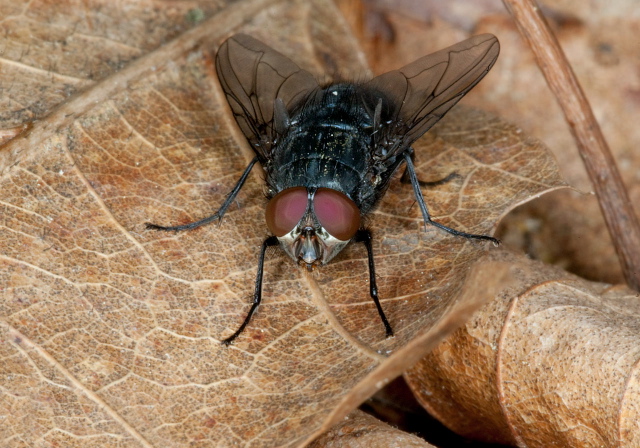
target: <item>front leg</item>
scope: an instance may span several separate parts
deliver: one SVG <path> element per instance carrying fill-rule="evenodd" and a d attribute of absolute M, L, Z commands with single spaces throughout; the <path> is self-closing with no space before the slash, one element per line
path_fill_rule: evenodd
<path fill-rule="evenodd" d="M 357 231 L 353 241 L 360 242 L 364 244 L 367 250 L 369 271 L 370 295 L 373 300 L 386 331 L 386 337 L 393 337 L 393 331 L 384 313 L 379 300 L 376 280 L 374 258 L 372 248 L 372 238 L 371 234 L 368 230 L 362 229 Z"/>
<path fill-rule="evenodd" d="M 268 247 L 275 246 L 279 244 L 277 237 L 272 236 L 265 239 L 262 245 L 260 254 L 253 298 L 252 305 L 248 313 L 243 322 L 236 332 L 227 338 L 221 341 L 222 344 L 228 346 L 241 334 L 250 321 L 252 316 L 261 302 L 263 274 L 263 268 L 265 253 Z"/>

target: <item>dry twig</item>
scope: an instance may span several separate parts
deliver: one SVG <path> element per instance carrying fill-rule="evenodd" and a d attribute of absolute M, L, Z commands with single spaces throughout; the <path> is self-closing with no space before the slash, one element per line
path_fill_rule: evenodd
<path fill-rule="evenodd" d="M 535 0 L 502 0 L 506 7 L 514 19 L 521 33 L 528 42 L 535 55 L 537 62 L 557 100 L 562 109 L 594 187 L 602 211 L 620 261 L 627 284 L 635 290 L 640 290 L 640 225 L 607 143 L 595 118 L 588 102 L 558 42 L 545 20 Z"/>

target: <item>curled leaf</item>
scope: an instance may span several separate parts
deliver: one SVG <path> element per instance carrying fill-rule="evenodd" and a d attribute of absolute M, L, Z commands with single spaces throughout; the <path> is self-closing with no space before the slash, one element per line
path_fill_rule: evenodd
<path fill-rule="evenodd" d="M 491 258 L 513 264 L 519 282 L 486 306 L 449 339 L 406 373 L 405 377 L 421 402 L 446 425 L 467 437 L 493 442 L 533 447 L 637 446 L 639 440 L 637 403 L 638 399 L 637 375 L 639 330 L 636 317 L 640 311 L 637 294 L 623 287 L 609 288 L 605 285 L 585 281 L 560 270 L 507 253 L 496 252 Z"/>
<path fill-rule="evenodd" d="M 361 411 L 357 410 L 350 414 L 326 433 L 307 446 L 313 448 L 434 448 L 432 445 L 415 436 L 399 430 Z"/>

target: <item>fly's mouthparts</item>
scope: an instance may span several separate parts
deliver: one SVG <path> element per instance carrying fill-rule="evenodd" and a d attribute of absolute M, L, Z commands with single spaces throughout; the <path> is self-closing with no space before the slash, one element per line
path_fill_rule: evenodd
<path fill-rule="evenodd" d="M 298 263 L 299 266 L 306 268 L 307 272 L 313 272 L 316 266 L 316 264 L 308 264 L 303 261 L 304 260 L 299 260 Z"/>
<path fill-rule="evenodd" d="M 323 253 L 323 249 L 313 227 L 307 226 L 302 229 L 302 230 L 295 243 L 294 252 L 301 263 L 307 264 L 307 270 L 312 270 L 313 266 L 317 264 L 322 258 Z"/>

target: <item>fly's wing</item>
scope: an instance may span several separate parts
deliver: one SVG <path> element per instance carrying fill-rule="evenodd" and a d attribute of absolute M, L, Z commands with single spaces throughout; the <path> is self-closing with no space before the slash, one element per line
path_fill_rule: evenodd
<path fill-rule="evenodd" d="M 313 76 L 308 72 L 300 68 L 288 58 L 259 41 L 247 35 L 239 34 L 231 37 L 220 46 L 216 59 L 216 66 L 218 77 L 236 121 L 262 163 L 268 159 L 274 138 L 274 105 L 276 99 L 281 99 L 288 111 L 298 101 L 308 96 L 318 85 Z"/>
<path fill-rule="evenodd" d="M 470 90 L 487 74 L 497 59 L 499 52 L 499 44 L 497 38 L 489 33 L 476 36 L 434 53 L 421 58 L 403 68 L 380 75 L 364 85 L 367 90 L 381 93 L 383 97 L 378 142 L 382 146 L 384 157 L 392 157 L 402 152 L 436 123 Z"/>

